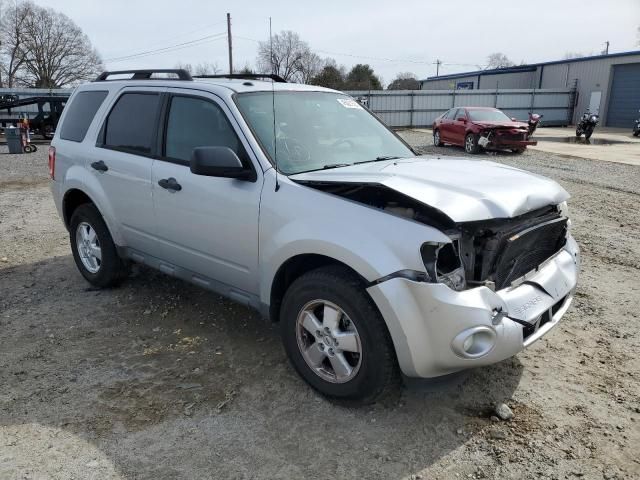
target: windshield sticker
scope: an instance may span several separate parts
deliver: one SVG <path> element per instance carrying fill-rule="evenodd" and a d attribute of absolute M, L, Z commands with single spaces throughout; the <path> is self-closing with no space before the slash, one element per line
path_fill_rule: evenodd
<path fill-rule="evenodd" d="M 362 106 L 356 101 L 352 99 L 348 99 L 338 98 L 337 101 L 346 108 L 358 109 L 362 109 Z"/>

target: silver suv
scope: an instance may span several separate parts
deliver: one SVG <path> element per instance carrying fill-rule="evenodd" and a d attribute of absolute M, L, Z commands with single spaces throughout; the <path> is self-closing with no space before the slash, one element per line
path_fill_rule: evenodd
<path fill-rule="evenodd" d="M 407 144 L 353 98 L 336 91 L 259 77 L 193 78 L 185 71 L 107 72 L 74 92 L 50 147 L 49 162 L 52 192 L 59 212 L 69 231 L 74 260 L 82 275 L 96 287 L 111 287 L 126 277 L 129 262 L 139 262 L 221 294 L 258 310 L 264 317 L 281 324 L 284 346 L 294 368 L 310 385 L 328 397 L 368 403 L 393 386 L 400 373 L 410 377 L 433 377 L 468 368 L 491 364 L 513 356 L 555 327 L 571 303 L 579 271 L 579 250 L 569 231 L 565 190 L 551 180 L 503 165 L 464 158 L 439 159 L 417 156 Z"/>

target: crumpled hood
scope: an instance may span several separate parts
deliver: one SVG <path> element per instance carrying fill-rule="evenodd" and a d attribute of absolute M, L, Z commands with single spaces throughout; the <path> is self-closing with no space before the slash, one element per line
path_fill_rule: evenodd
<path fill-rule="evenodd" d="M 501 128 L 528 128 L 528 124 L 523 122 L 515 121 L 472 121 L 473 124 L 483 127 L 488 128 L 492 128 L 496 127 Z"/>
<path fill-rule="evenodd" d="M 333 169 L 297 174 L 289 177 L 295 181 L 381 184 L 443 212 L 455 222 L 462 222 L 514 217 L 545 206 L 557 204 L 568 199 L 570 195 L 555 182 L 544 177 L 515 168 L 493 162 L 449 157 L 445 159 L 421 157 L 383 161 Z"/>

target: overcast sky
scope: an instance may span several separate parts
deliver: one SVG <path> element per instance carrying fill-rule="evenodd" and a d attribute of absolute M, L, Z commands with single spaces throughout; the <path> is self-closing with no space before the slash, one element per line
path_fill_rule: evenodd
<path fill-rule="evenodd" d="M 487 55 L 493 52 L 502 52 L 515 62 L 536 62 L 560 59 L 568 52 L 600 53 L 606 40 L 610 41 L 610 53 L 638 49 L 637 29 L 640 24 L 640 0 L 486 0 L 410 1 L 370 0 L 365 2 L 326 0 L 310 2 L 283 0 L 268 1 L 164 0 L 33 0 L 39 5 L 50 6 L 68 15 L 84 30 L 100 53 L 109 69 L 161 67 L 170 68 L 179 63 L 215 62 L 222 68 L 228 68 L 226 36 L 207 38 L 226 31 L 226 12 L 231 12 L 235 67 L 254 66 L 258 40 L 268 40 L 268 16 L 272 17 L 273 31 L 294 30 L 320 55 L 331 57 L 348 67 L 356 63 L 369 63 L 388 84 L 398 71 L 411 71 L 421 79 L 435 74 L 434 60 L 442 59 L 441 74 L 471 70 L 486 62 Z M 117 61 L 113 59 L 188 42 L 199 41 L 155 54 Z"/>

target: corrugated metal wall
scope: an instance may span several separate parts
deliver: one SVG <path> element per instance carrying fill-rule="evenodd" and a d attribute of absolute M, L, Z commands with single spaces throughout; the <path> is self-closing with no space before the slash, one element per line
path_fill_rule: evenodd
<path fill-rule="evenodd" d="M 529 89 L 487 90 L 458 90 L 370 91 L 356 91 L 344 92 L 356 98 L 365 99 L 370 109 L 383 121 L 391 127 L 429 127 L 437 117 L 453 106 L 483 106 L 501 108 L 508 116 L 523 120 L 527 120 L 530 109 L 544 115 L 543 122 L 548 125 L 566 125 L 571 117 L 571 107 L 573 100 L 573 91 L 569 89 L 547 89 L 543 90 Z"/>

